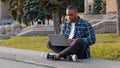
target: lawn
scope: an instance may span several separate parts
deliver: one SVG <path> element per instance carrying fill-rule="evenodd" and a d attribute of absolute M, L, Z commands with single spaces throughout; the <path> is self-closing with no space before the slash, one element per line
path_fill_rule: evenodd
<path fill-rule="evenodd" d="M 120 37 L 116 35 L 118 34 L 114 33 L 108 33 L 106 34 L 96 34 L 96 38 L 97 38 L 96 44 L 92 45 L 91 48 L 91 56 L 94 58 L 107 59 L 111 60 L 115 60 L 120 61 Z M 53 52 L 46 47 L 46 43 L 48 39 L 48 37 L 46 36 L 33 36 L 31 37 L 18 37 L 4 40 L 0 40 L 0 46 L 2 46 L 14 48 L 25 49 L 38 51 L 51 52 Z"/>
<path fill-rule="evenodd" d="M 46 47 L 46 43 L 48 39 L 48 37 L 46 36 L 32 36 L 30 37 L 18 37 L 4 40 L 0 40 L 0 46 L 2 46 L 14 48 L 25 49 L 38 51 L 42 51 L 46 52 L 51 51 Z"/>
<path fill-rule="evenodd" d="M 120 61 L 120 36 L 116 35 L 118 34 L 112 33 L 108 33 L 110 34 L 96 34 L 97 40 L 96 45 L 95 43 L 92 47 L 91 45 L 91 56 L 95 58 L 100 58 L 105 59 L 116 60 Z"/>

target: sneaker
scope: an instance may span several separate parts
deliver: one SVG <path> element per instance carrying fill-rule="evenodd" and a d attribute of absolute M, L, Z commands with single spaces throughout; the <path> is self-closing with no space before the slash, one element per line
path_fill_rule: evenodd
<path fill-rule="evenodd" d="M 47 59 L 47 57 L 49 53 L 41 53 L 41 57 Z"/>
<path fill-rule="evenodd" d="M 48 53 L 41 53 L 41 57 L 46 59 L 55 60 L 59 60 L 57 59 L 56 59 L 55 55 L 51 55 Z"/>
<path fill-rule="evenodd" d="M 69 56 L 69 60 L 71 60 L 75 62 L 77 62 L 77 58 L 78 59 L 76 54 L 71 55 Z"/>

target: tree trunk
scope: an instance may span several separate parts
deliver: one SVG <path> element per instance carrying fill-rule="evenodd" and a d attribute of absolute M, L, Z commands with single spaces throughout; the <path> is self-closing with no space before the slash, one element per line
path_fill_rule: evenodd
<path fill-rule="evenodd" d="M 59 13 L 59 7 L 57 10 L 52 12 L 53 22 L 55 34 L 59 34 L 61 30 L 60 28 L 60 24 Z M 58 0 L 52 0 L 50 1 L 58 2 Z"/>
<path fill-rule="evenodd" d="M 56 10 L 57 11 L 52 13 L 53 17 L 53 21 L 54 25 L 53 23 L 54 27 L 55 34 L 59 34 L 61 30 L 60 27 L 59 16 L 59 12 L 60 11 Z"/>
<path fill-rule="evenodd" d="M 21 23 L 22 16 L 22 12 L 23 2 L 22 0 L 18 0 L 18 4 L 17 11 L 17 15 L 16 20 L 20 22 L 18 23 Z"/>
<path fill-rule="evenodd" d="M 117 9 L 118 13 L 116 14 L 118 14 L 117 21 L 117 32 L 119 36 L 120 34 L 120 0 L 117 0 Z"/>

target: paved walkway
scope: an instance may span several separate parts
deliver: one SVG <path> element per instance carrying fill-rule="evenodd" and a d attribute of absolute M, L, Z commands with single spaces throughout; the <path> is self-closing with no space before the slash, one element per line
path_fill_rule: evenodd
<path fill-rule="evenodd" d="M 46 66 L 52 68 L 120 68 L 120 62 L 107 60 L 93 59 L 81 59 L 77 62 L 67 61 L 52 61 L 44 59 L 40 57 L 41 52 L 35 51 L 24 50 L 20 49 L 8 48 L 4 47 L 0 47 L 0 58 L 2 58 L 14 60 L 25 62 L 30 63 L 41 65 Z"/>
<path fill-rule="evenodd" d="M 0 57 L 0 68 L 51 68 L 49 67 L 45 67 L 47 66 L 33 64 L 21 62 L 12 60 L 5 59 L 1 59 Z"/>

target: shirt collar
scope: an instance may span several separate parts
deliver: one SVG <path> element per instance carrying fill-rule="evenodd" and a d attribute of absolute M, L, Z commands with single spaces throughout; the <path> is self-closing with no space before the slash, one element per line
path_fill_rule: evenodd
<path fill-rule="evenodd" d="M 78 15 L 78 19 L 76 24 L 78 24 L 78 26 L 81 22 L 81 19 Z"/>

